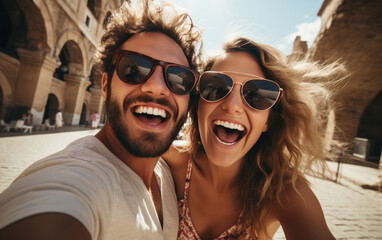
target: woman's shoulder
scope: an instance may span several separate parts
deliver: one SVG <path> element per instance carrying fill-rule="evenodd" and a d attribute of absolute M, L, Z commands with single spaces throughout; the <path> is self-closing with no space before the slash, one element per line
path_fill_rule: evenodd
<path fill-rule="evenodd" d="M 164 154 L 161 156 L 166 162 L 170 168 L 173 178 L 175 183 L 178 200 L 182 199 L 184 190 L 186 176 L 187 170 L 187 166 L 190 155 L 188 152 L 186 152 L 184 147 L 178 145 L 172 144 L 168 151 Z"/>
<path fill-rule="evenodd" d="M 166 162 L 173 171 L 173 168 L 176 172 L 179 168 L 186 168 L 188 160 L 190 156 L 189 152 L 185 151 L 185 147 L 181 145 L 178 145 L 173 143 L 167 151 L 161 156 Z"/>

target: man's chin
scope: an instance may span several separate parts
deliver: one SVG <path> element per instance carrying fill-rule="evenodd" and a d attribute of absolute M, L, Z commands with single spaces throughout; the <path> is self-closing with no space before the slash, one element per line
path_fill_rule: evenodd
<path fill-rule="evenodd" d="M 169 148 L 171 144 L 176 137 L 187 117 L 187 112 L 179 116 L 179 120 L 175 122 L 173 128 L 167 125 L 165 133 L 139 132 L 136 131 L 136 126 L 132 123 L 128 125 L 124 124 L 125 120 L 121 111 L 116 102 L 109 100 L 107 107 L 108 119 L 111 127 L 118 139 L 122 146 L 129 152 L 134 155 L 138 157 L 158 157 L 165 153 Z"/>
<path fill-rule="evenodd" d="M 130 153 L 138 157 L 158 157 L 165 153 L 169 148 L 172 142 L 175 137 L 171 136 L 163 137 L 158 137 L 157 134 L 148 133 L 133 140 L 128 137 L 118 137 L 121 143 L 126 149 Z"/>

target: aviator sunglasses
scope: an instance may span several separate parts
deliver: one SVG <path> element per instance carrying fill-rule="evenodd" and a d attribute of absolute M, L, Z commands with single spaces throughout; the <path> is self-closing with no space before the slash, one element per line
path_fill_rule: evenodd
<path fill-rule="evenodd" d="M 281 98 L 283 90 L 276 82 L 253 75 L 235 72 L 223 71 L 225 72 L 207 71 L 200 76 L 199 83 L 199 92 L 201 97 L 207 102 L 216 102 L 222 100 L 229 95 L 233 88 L 234 83 L 241 85 L 241 94 L 247 104 L 252 108 L 260 111 L 269 109 Z M 232 75 L 241 75 L 249 78 L 244 83 L 234 82 Z"/>
<path fill-rule="evenodd" d="M 131 51 L 118 49 L 115 53 L 116 72 L 119 78 L 124 82 L 130 84 L 140 84 L 146 82 L 154 72 L 157 65 L 162 66 L 165 83 L 172 92 L 178 95 L 184 95 L 190 93 L 196 84 L 199 74 L 198 72 L 182 65 L 167 62 L 152 58 L 143 54 Z"/>

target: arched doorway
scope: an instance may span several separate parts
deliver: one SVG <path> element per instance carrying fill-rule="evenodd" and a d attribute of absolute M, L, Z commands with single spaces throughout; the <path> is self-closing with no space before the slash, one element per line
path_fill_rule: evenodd
<path fill-rule="evenodd" d="M 35 4 L 33 1 L 17 0 L 12 1 L 4 0 L 0 0 L 0 32 L 1 30 L 0 39 L 0 50 L 13 57 L 18 58 L 18 54 L 16 49 L 20 48 L 22 49 L 45 50 L 49 50 L 49 47 L 47 43 L 47 35 L 43 18 L 39 8 Z"/>
<path fill-rule="evenodd" d="M 357 133 L 358 138 L 359 137 L 366 138 L 376 140 L 380 142 L 382 142 L 382 124 L 381 126 L 382 120 L 382 111 L 381 113 L 382 105 L 382 91 L 380 91 L 376 97 L 373 100 L 365 109 L 361 117 L 360 122 Z"/>
<path fill-rule="evenodd" d="M 381 153 L 382 139 L 381 132 L 382 134 L 382 111 L 381 113 L 382 105 L 382 91 L 380 91 L 370 104 L 366 107 L 361 117 L 359 127 L 358 125 L 357 138 L 363 138 L 365 149 L 364 148 L 366 161 L 367 160 L 377 163 L 379 163 Z"/>
<path fill-rule="evenodd" d="M 2 34 L 0 34 L 0 50 L 8 55 L 13 56 L 11 57 L 19 58 L 16 49 L 19 48 L 25 48 L 27 44 L 27 34 L 28 30 L 26 21 L 25 16 L 22 10 L 19 5 L 16 1 L 8 1 L 0 0 L 0 21 L 3 24 L 0 24 L 0 30 Z"/>
<path fill-rule="evenodd" d="M 46 104 L 44 113 L 43 122 L 41 123 L 44 123 L 45 119 L 49 118 L 51 126 L 52 125 L 55 124 L 55 115 L 59 110 L 59 105 L 58 98 L 53 94 L 49 94 L 48 99 Z"/>
<path fill-rule="evenodd" d="M 79 125 L 85 125 L 86 121 L 86 105 L 84 102 L 83 104 L 81 113 Z"/>
<path fill-rule="evenodd" d="M 59 59 L 61 63 L 59 67 L 56 68 L 54 73 L 54 77 L 60 80 L 64 81 L 64 76 L 67 74 L 78 75 L 82 75 L 83 69 L 83 56 L 81 50 L 79 46 L 76 42 L 72 40 L 68 40 L 64 45 L 61 50 L 59 55 Z"/>

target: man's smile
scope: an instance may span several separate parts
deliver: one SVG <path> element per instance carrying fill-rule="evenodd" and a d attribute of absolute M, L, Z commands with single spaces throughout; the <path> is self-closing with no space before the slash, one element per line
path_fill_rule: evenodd
<path fill-rule="evenodd" d="M 166 124 L 171 117 L 171 116 L 170 112 L 163 108 L 159 106 L 155 106 L 147 104 L 142 104 L 131 107 L 131 110 L 134 118 L 139 125 L 148 130 L 157 130 L 162 129 L 168 124 Z"/>

